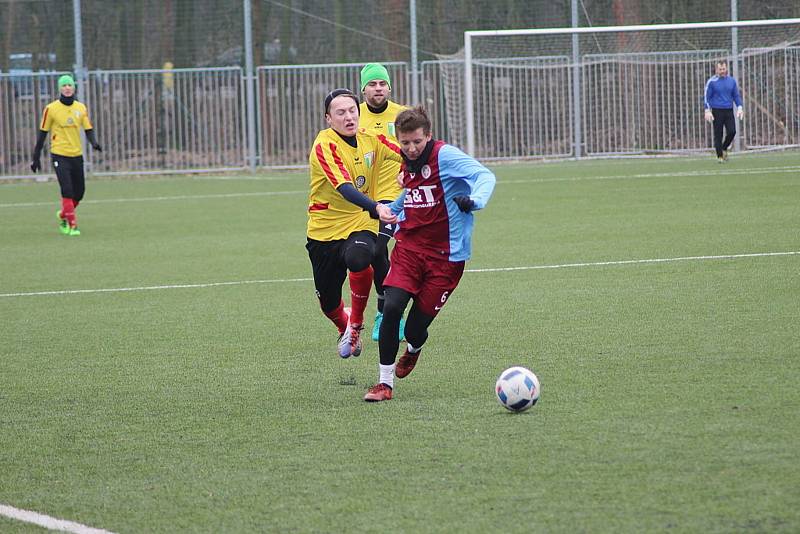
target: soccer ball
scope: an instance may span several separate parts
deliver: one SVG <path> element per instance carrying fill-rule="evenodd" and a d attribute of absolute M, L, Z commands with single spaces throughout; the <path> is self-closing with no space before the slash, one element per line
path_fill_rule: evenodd
<path fill-rule="evenodd" d="M 540 396 L 540 385 L 537 376 L 527 368 L 519 366 L 515 366 L 507 369 L 502 372 L 496 383 L 495 390 L 497 398 L 501 405 L 513 412 L 521 412 L 536 404 Z"/>

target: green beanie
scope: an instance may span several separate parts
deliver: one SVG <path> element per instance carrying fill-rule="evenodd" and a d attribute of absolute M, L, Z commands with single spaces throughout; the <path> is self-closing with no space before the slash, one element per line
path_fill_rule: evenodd
<path fill-rule="evenodd" d="M 362 69 L 360 74 L 361 86 L 361 91 L 363 91 L 366 86 L 370 81 L 377 80 L 384 80 L 388 84 L 391 90 L 391 83 L 388 71 L 384 66 L 378 63 L 367 63 Z"/>
<path fill-rule="evenodd" d="M 75 83 L 74 80 L 71 75 L 67 74 L 66 74 L 59 77 L 58 82 L 58 89 L 60 90 L 63 86 L 68 85 L 75 87 Z"/>

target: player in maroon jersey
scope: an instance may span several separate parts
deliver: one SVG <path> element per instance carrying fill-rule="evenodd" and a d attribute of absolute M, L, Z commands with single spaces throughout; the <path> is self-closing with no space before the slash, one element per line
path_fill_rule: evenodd
<path fill-rule="evenodd" d="M 453 146 L 432 138 L 431 121 L 423 107 L 402 111 L 396 118 L 395 126 L 404 161 L 401 171 L 404 190 L 390 206 L 394 217 L 381 217 L 383 222 L 400 224 L 395 236 L 396 243 L 391 256 L 391 268 L 384 282 L 385 292 L 384 315 L 379 338 L 380 363 L 378 384 L 370 388 L 363 400 L 375 402 L 392 399 L 394 377 L 403 378 L 414 369 L 428 335 L 428 328 L 459 283 L 471 251 L 471 237 L 474 221 L 473 212 L 485 207 L 493 191 L 496 180 L 494 174 L 474 159 Z M 400 319 L 408 304 L 414 300 L 405 325 L 406 351 L 396 364 Z"/>

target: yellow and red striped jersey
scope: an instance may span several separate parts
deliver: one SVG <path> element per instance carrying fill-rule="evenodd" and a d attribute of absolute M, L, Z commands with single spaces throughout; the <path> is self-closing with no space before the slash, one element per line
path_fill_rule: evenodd
<path fill-rule="evenodd" d="M 39 130 L 50 132 L 50 150 L 52 154 L 69 157 L 82 156 L 82 149 L 80 135 L 80 128 L 86 130 L 94 128 L 89 119 L 86 106 L 80 102 L 74 101 L 72 105 L 66 106 L 59 100 L 55 100 L 45 107 Z"/>
<path fill-rule="evenodd" d="M 353 147 L 331 128 L 319 132 L 314 142 L 309 156 L 310 172 L 310 191 L 309 195 L 307 237 L 320 241 L 330 241 L 347 238 L 351 233 L 361 230 L 369 230 L 377 233 L 378 221 L 370 218 L 367 212 L 346 200 L 337 190 L 343 183 L 352 183 L 357 190 L 371 198 L 376 198 L 371 190 L 382 167 L 388 162 L 402 162 L 399 147 L 383 135 L 360 129 L 356 136 L 357 147 Z"/>
<path fill-rule="evenodd" d="M 380 113 L 373 113 L 369 108 L 366 102 L 361 102 L 360 107 L 359 126 L 367 130 L 372 130 L 379 134 L 384 134 L 391 141 L 396 144 L 395 120 L 398 114 L 408 108 L 388 100 L 386 109 Z M 376 184 L 371 187 L 375 194 L 373 198 L 378 201 L 387 200 L 395 200 L 402 190 L 396 179 L 400 169 L 400 164 L 388 164 L 381 168 L 381 172 L 376 177 Z"/>

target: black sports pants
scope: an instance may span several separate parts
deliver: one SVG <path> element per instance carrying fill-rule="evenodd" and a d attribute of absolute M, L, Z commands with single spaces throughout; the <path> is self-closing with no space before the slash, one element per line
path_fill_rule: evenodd
<path fill-rule="evenodd" d="M 52 161 L 60 187 L 62 198 L 69 198 L 76 202 L 80 202 L 83 198 L 85 193 L 85 185 L 84 164 L 82 156 L 70 157 L 52 154 Z"/>
<path fill-rule="evenodd" d="M 399 346 L 399 339 L 398 333 L 401 318 L 409 302 L 413 297 L 410 293 L 400 288 L 390 286 L 385 288 L 384 317 L 380 327 L 379 346 L 380 364 L 385 365 L 394 364 Z M 421 311 L 415 301 L 408 315 L 404 330 L 404 335 L 409 344 L 420 349 L 428 337 L 428 328 L 434 320 L 433 316 L 428 315 Z"/>
<path fill-rule="evenodd" d="M 342 297 L 342 288 L 347 275 L 347 271 L 359 272 L 371 265 L 374 255 L 376 236 L 372 231 L 363 230 L 352 233 L 345 239 L 330 241 L 319 241 L 308 238 L 306 246 L 312 266 L 315 287 L 323 312 L 327 313 L 336 309 L 340 304 Z"/>
<path fill-rule="evenodd" d="M 712 112 L 714 119 L 713 124 L 714 146 L 717 157 L 722 157 L 724 151 L 728 149 L 732 142 L 736 133 L 736 129 L 733 109 L 727 109 L 713 108 Z M 727 133 L 723 142 L 723 127 Z"/>
<path fill-rule="evenodd" d="M 390 266 L 388 244 L 393 235 L 397 225 L 380 222 L 377 238 L 374 257 L 372 261 L 374 286 L 378 297 L 377 301 L 378 311 L 383 313 L 384 297 L 384 290 L 383 283 L 388 273 Z M 379 201 L 383 204 L 388 204 L 392 201 Z"/>

